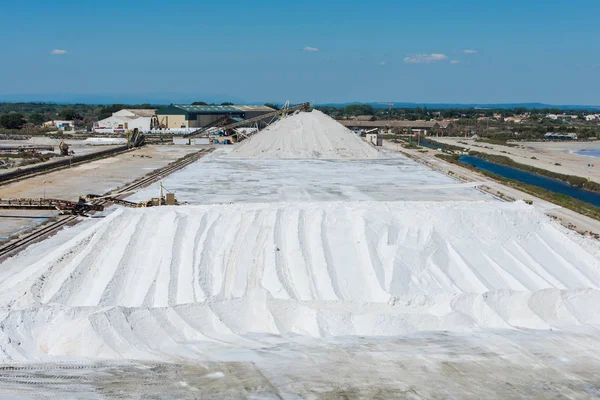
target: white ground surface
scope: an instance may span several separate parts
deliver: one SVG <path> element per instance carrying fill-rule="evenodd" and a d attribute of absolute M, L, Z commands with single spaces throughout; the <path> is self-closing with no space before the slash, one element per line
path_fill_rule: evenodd
<path fill-rule="evenodd" d="M 363 201 L 367 200 L 390 201 L 407 201 L 488 200 L 492 198 L 471 188 L 472 184 L 462 184 L 409 159 L 390 152 L 382 153 L 385 159 L 367 160 L 271 160 L 233 159 L 229 157 L 232 147 L 220 149 L 202 158 L 199 162 L 164 179 L 163 183 L 166 188 L 175 192 L 179 201 L 200 204 L 253 202 L 341 201 Z M 135 202 L 158 196 L 157 187 L 150 187 L 130 197 Z"/>
<path fill-rule="evenodd" d="M 124 138 L 88 138 L 83 141 L 86 145 L 111 145 L 126 144 L 128 139 Z"/>
<path fill-rule="evenodd" d="M 600 394 L 600 364 L 598 330 L 600 326 L 600 244 L 560 226 L 524 202 L 503 203 L 401 157 L 360 161 L 302 160 L 246 160 L 231 158 L 222 150 L 164 180 L 164 184 L 192 205 L 149 209 L 113 209 L 102 219 L 67 229 L 0 265 L 0 394 L 19 399 L 30 395 L 65 398 L 141 397 L 310 399 L 370 398 L 461 398 L 597 398 Z M 137 195 L 146 198 L 156 189 Z"/>

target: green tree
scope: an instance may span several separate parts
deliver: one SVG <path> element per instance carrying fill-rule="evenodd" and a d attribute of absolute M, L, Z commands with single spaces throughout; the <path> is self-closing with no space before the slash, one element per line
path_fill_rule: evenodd
<path fill-rule="evenodd" d="M 220 106 L 233 106 L 234 104 L 235 103 L 228 102 L 224 102 L 220 104 L 222 105 Z"/>
<path fill-rule="evenodd" d="M 68 108 L 61 111 L 60 110 L 59 116 L 61 119 L 68 120 L 81 119 L 81 115 L 80 117 L 73 109 Z"/>
<path fill-rule="evenodd" d="M 12 114 L 7 114 L 0 116 L 0 126 L 1 126 L 7 129 L 21 129 L 26 122 L 22 114 L 16 113 L 10 113 Z"/>
<path fill-rule="evenodd" d="M 349 115 L 374 115 L 374 111 L 372 106 L 367 104 L 353 104 L 345 107 L 344 112 L 344 114 Z"/>
<path fill-rule="evenodd" d="M 193 102 L 192 105 L 198 105 L 202 106 L 203 105 L 207 105 L 207 103 L 206 102 L 198 101 L 197 102 Z"/>
<path fill-rule="evenodd" d="M 44 116 L 42 114 L 38 113 L 33 113 L 28 116 L 28 122 L 29 122 L 35 125 L 41 125 L 45 120 Z"/>

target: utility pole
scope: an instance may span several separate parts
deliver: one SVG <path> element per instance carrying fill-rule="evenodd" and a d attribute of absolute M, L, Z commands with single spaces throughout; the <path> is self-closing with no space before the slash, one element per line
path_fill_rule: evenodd
<path fill-rule="evenodd" d="M 159 184 L 159 198 L 158 205 L 160 206 L 162 205 L 163 189 L 162 180 Z"/>

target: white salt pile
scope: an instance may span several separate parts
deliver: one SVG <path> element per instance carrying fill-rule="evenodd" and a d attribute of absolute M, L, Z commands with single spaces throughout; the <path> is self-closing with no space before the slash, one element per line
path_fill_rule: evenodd
<path fill-rule="evenodd" d="M 255 159 L 259 158 L 266 159 L 375 159 L 380 158 L 380 154 L 374 147 L 370 145 L 333 119 L 317 110 L 310 112 L 301 112 L 290 116 L 273 124 L 257 134 L 240 143 L 239 147 L 230 153 L 230 157 Z"/>
<path fill-rule="evenodd" d="M 304 335 L 311 337 L 359 335 L 396 335 L 420 331 L 519 328 L 543 329 L 598 325 L 596 309 L 600 296 L 600 247 L 559 226 L 522 203 L 459 202 L 435 203 L 387 202 L 324 202 L 196 206 L 143 209 L 121 209 L 34 261 L 28 263 L 26 254 L 4 263 L 0 276 L 0 302 L 3 306 L 0 337 L 0 357 L 18 359 L 41 357 L 45 354 L 99 357 L 154 358 L 159 353 L 176 357 L 194 356 L 190 342 L 214 340 L 243 343 L 247 334 Z"/>
<path fill-rule="evenodd" d="M 116 145 L 123 144 L 127 143 L 127 139 L 123 138 L 88 138 L 83 141 L 84 144 L 89 145 Z"/>

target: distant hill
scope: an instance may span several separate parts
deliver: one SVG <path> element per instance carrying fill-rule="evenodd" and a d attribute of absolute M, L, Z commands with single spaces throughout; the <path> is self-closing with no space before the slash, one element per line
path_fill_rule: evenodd
<path fill-rule="evenodd" d="M 540 109 L 545 108 L 555 108 L 563 110 L 600 110 L 600 106 L 584 105 L 553 105 L 541 103 L 518 103 L 496 104 L 492 104 L 474 103 L 470 104 L 450 103 L 427 103 L 387 102 L 367 102 L 363 103 L 357 102 L 353 102 L 349 103 L 335 103 L 315 104 L 321 106 L 343 107 L 354 104 L 365 104 L 370 105 L 374 108 L 388 108 L 388 104 L 391 103 L 393 108 L 408 108 L 425 107 L 433 109 L 467 109 L 471 108 L 492 109 L 513 109 L 517 107 L 524 107 L 529 109 L 534 108 Z"/>
<path fill-rule="evenodd" d="M 159 93 L 133 94 L 80 94 L 66 93 L 44 94 L 0 94 L 0 102 L 35 102 L 65 104 L 76 104 L 74 103 L 103 105 L 110 104 L 153 104 L 157 105 L 174 104 L 189 104 L 196 101 L 219 104 L 225 102 L 231 102 L 235 104 L 262 104 L 266 103 L 283 104 L 283 101 L 258 101 L 249 102 L 235 96 L 210 93 L 203 94 L 185 93 Z M 406 108 L 427 107 L 433 109 L 444 109 L 459 108 L 463 109 L 474 108 L 498 108 L 511 109 L 516 107 L 537 108 L 556 108 L 564 110 L 600 110 L 600 106 L 586 105 L 555 105 L 540 103 L 518 103 L 496 104 L 474 103 L 463 104 L 459 103 L 424 103 L 402 102 L 391 102 L 395 108 Z M 368 104 L 375 108 L 388 108 L 388 102 L 350 102 L 346 103 L 315 103 L 315 105 L 324 106 L 344 107 L 353 104 Z"/>

